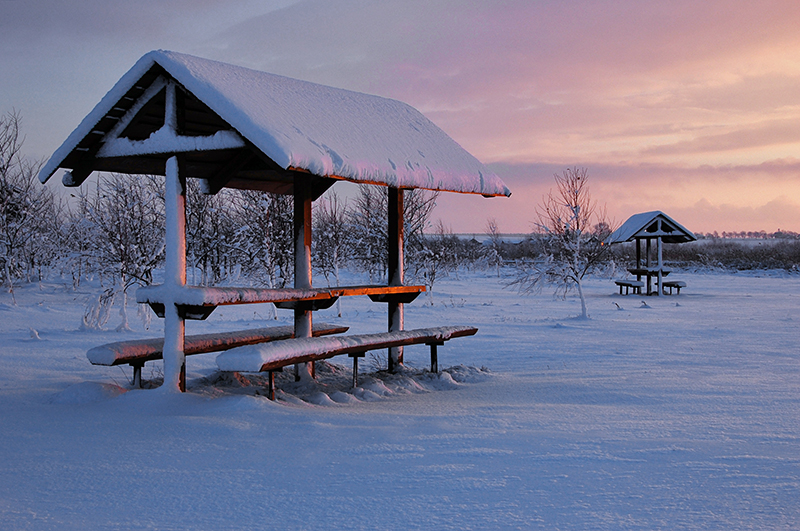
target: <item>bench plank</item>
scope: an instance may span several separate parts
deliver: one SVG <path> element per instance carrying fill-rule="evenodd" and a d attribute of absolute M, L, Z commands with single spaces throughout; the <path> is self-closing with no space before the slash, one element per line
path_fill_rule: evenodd
<path fill-rule="evenodd" d="M 229 332 L 224 332 L 186 336 L 184 350 L 186 355 L 214 352 L 255 344 L 292 338 L 294 334 L 293 326 L 288 325 Z M 148 361 L 162 359 L 164 338 L 154 338 L 110 343 L 93 348 L 87 351 L 87 358 L 94 365 L 114 366 L 124 364 L 142 364 Z M 312 333 L 316 336 L 345 333 L 350 327 L 333 325 L 325 323 L 314 323 Z"/>
<path fill-rule="evenodd" d="M 304 289 L 290 288 L 277 289 L 233 287 L 207 287 L 187 286 L 173 292 L 174 304 L 190 306 L 217 306 L 237 304 L 302 301 L 320 300 L 343 296 L 376 295 L 419 293 L 427 289 L 423 286 L 399 286 L 365 285 L 363 286 L 348 286 Z M 163 305 L 168 298 L 166 289 L 161 285 L 140 287 L 136 292 L 137 302 L 150 304 L 154 303 Z"/>
<path fill-rule="evenodd" d="M 452 338 L 474 335 L 478 329 L 474 327 L 458 326 L 449 326 L 373 334 L 312 338 L 298 338 L 259 345 L 253 345 L 229 350 L 217 356 L 217 366 L 224 371 L 249 372 L 271 371 L 291 364 L 323 360 L 339 355 L 361 353 L 371 350 L 425 343 L 430 344 L 441 344 Z"/>

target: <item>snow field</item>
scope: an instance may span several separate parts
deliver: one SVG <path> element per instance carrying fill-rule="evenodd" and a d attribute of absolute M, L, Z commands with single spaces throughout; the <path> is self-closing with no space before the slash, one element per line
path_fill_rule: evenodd
<path fill-rule="evenodd" d="M 6 293 L 0 294 L 3 340 L 0 370 L 0 529 L 235 529 L 271 526 L 290 529 L 791 529 L 800 525 L 800 342 L 798 335 L 800 280 L 796 275 L 675 274 L 689 285 L 678 297 L 619 296 L 611 280 L 594 278 L 587 283 L 590 320 L 575 319 L 581 308 L 576 298 L 556 299 L 547 291 L 526 298 L 504 288 L 490 273 L 466 273 L 444 279 L 406 309 L 406 327 L 475 325 L 479 335 L 452 340 L 439 350 L 440 367 L 453 367 L 452 385 L 430 386 L 421 370 L 395 379 L 361 375 L 362 392 L 336 387 L 335 378 L 306 391 L 280 381 L 281 401 L 274 403 L 233 384 L 210 385 L 215 373 L 214 354 L 188 358 L 189 393 L 175 397 L 155 390 L 126 390 L 128 369 L 90 366 L 84 352 L 104 342 L 160 335 L 162 323 L 154 319 L 151 330 L 128 333 L 77 331 L 87 289 L 76 293 L 52 282 L 18 289 L 16 308 Z M 351 326 L 350 334 L 380 331 L 386 327 L 385 307 L 362 298 L 343 300 L 344 318 L 336 319 L 334 309 L 318 313 L 317 319 Z M 263 306 L 220 307 L 206 322 L 188 322 L 187 334 L 265 326 Z M 406 347 L 406 364 L 422 369 L 429 362 L 425 346 Z M 348 377 L 349 358 L 342 357 L 329 370 Z M 148 363 L 142 376 L 159 375 Z M 289 322 L 290 312 L 280 312 L 281 323 Z M 381 397 L 382 386 L 394 392 Z M 369 357 L 359 365 L 368 371 Z"/>

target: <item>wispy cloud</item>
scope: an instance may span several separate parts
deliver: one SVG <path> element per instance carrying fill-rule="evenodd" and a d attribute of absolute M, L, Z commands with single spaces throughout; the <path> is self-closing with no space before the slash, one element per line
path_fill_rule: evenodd
<path fill-rule="evenodd" d="M 23 111 L 30 144 L 39 155 L 53 150 L 110 86 L 141 55 L 153 48 L 169 48 L 299 78 L 399 99 L 416 106 L 482 161 L 495 163 L 515 193 L 509 202 L 487 202 L 499 215 L 523 219 L 547 189 L 553 172 L 574 165 L 589 166 L 596 192 L 621 216 L 630 211 L 657 208 L 682 209 L 707 231 L 707 220 L 724 221 L 697 206 L 702 199 L 729 214 L 728 229 L 771 228 L 757 212 L 772 201 L 792 205 L 798 196 L 796 159 L 800 150 L 800 103 L 796 102 L 800 75 L 800 4 L 794 0 L 727 0 L 651 2 L 636 0 L 381 0 L 235 0 L 227 2 L 181 0 L 129 2 L 43 0 L 39 2 L 4 1 L 0 23 L 0 45 L 9 52 L 0 57 L 4 77 L 0 100 Z M 458 217 L 459 199 L 442 199 L 442 212 Z M 786 227 L 800 228 L 787 209 L 775 208 Z"/>

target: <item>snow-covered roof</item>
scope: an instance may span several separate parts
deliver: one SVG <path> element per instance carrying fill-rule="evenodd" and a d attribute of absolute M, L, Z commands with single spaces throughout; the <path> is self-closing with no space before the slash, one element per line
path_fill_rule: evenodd
<path fill-rule="evenodd" d="M 91 170 L 164 174 L 163 161 L 174 152 L 185 152 L 187 176 L 211 179 L 225 173 L 223 185 L 242 188 L 271 189 L 264 182 L 282 183 L 283 188 L 272 186 L 271 190 L 287 192 L 287 179 L 300 173 L 403 188 L 420 188 L 495 196 L 511 194 L 503 181 L 413 107 L 399 101 L 316 84 L 161 49 L 144 55 L 113 87 L 45 164 L 38 177 L 44 183 L 60 168 L 71 168 L 78 181 L 65 180 L 65 184 L 77 185 Z M 200 137 L 200 148 L 163 137 L 164 82 L 176 81 L 181 90 L 185 136 Z"/>
<path fill-rule="evenodd" d="M 690 231 L 661 211 L 652 211 L 633 215 L 628 220 L 606 239 L 606 243 L 612 244 L 632 241 L 638 238 L 655 238 L 660 236 L 665 243 L 682 243 L 697 240 L 696 236 Z"/>

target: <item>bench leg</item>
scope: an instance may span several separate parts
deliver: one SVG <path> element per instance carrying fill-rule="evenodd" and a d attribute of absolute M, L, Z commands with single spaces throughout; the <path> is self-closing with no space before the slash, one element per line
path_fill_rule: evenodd
<path fill-rule="evenodd" d="M 270 370 L 268 373 L 268 399 L 274 402 L 275 398 L 275 394 L 274 375 L 274 371 Z"/>
<path fill-rule="evenodd" d="M 131 383 L 134 388 L 141 388 L 142 384 L 141 375 L 144 362 L 138 363 L 132 363 L 130 364 L 133 370 L 132 382 Z"/>
<path fill-rule="evenodd" d="M 439 373 L 438 364 L 438 355 L 437 348 L 439 344 L 437 343 L 430 343 L 431 353 L 431 372 L 437 374 Z"/>
<path fill-rule="evenodd" d="M 354 389 L 358 387 L 358 360 L 360 357 L 364 357 L 365 353 L 353 353 L 348 355 L 353 359 L 353 373 L 352 386 Z"/>

